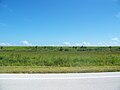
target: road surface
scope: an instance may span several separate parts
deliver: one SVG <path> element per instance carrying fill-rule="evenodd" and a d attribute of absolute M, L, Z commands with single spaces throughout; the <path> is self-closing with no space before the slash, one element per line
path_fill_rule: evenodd
<path fill-rule="evenodd" d="M 0 90 L 120 90 L 120 72 L 110 72 L 108 73 L 79 73 L 57 74 L 0 74 Z"/>

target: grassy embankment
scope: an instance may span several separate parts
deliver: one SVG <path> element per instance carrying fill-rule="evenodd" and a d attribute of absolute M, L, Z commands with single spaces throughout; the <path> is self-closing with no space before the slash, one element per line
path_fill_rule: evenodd
<path fill-rule="evenodd" d="M 65 72 L 63 73 L 81 72 L 107 72 L 120 71 L 120 47 L 44 47 L 36 47 L 38 46 L 32 47 L 19 47 L 15 46 L 17 47 L 0 47 L 0 73 L 58 73 Z"/>

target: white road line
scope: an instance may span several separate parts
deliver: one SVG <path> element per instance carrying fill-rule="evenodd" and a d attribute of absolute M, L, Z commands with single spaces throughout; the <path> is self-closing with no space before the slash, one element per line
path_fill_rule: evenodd
<path fill-rule="evenodd" d="M 0 74 L 0 80 L 5 79 L 12 79 L 10 80 L 17 79 L 39 79 L 43 80 L 46 79 L 44 80 L 49 79 L 54 79 L 56 80 L 59 79 L 57 80 L 62 79 L 87 79 L 85 78 L 89 79 L 92 78 L 90 79 L 99 78 L 120 78 L 120 72 L 108 72 L 106 73 L 74 73 L 60 74 Z"/>
<path fill-rule="evenodd" d="M 72 79 L 85 79 L 90 78 L 88 79 L 92 79 L 96 78 L 94 79 L 99 78 L 97 79 L 102 78 L 120 78 L 120 76 L 98 76 L 94 77 L 67 77 L 61 78 L 63 77 L 59 78 L 43 78 L 45 77 L 41 78 L 28 78 L 30 77 L 26 78 L 22 77 L 24 78 L 0 78 L 0 80 L 7 80 L 5 79 L 11 80 L 15 79 L 22 80 L 20 79 L 29 80 L 29 79 L 32 80 L 30 79 L 35 80 L 33 79 L 37 80 L 35 79 L 41 80 L 45 80 L 49 79 L 52 80 L 50 79 L 54 80 L 65 79 L 66 80 L 67 79 L 71 80 Z"/>

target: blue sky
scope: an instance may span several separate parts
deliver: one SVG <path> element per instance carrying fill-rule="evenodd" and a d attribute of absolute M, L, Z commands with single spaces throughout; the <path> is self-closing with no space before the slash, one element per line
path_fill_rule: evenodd
<path fill-rule="evenodd" d="M 0 0 L 0 45 L 90 45 L 88 46 L 97 45 L 120 45 L 120 1 L 118 0 Z"/>

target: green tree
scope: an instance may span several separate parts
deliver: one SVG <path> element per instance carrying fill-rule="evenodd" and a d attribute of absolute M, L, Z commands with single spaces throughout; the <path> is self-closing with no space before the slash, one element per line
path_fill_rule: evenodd
<path fill-rule="evenodd" d="M 111 52 L 112 47 L 110 45 L 109 48 Z"/>
<path fill-rule="evenodd" d="M 0 48 L 2 51 L 3 47 L 3 46 L 1 46 Z"/>
<path fill-rule="evenodd" d="M 63 47 L 61 47 L 60 46 L 59 51 L 63 51 Z"/>

